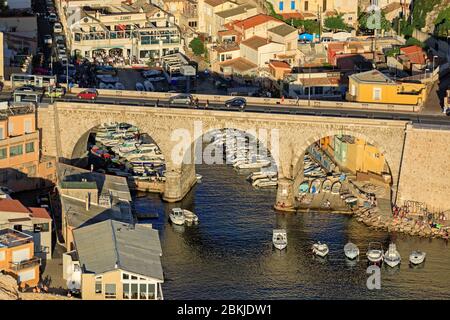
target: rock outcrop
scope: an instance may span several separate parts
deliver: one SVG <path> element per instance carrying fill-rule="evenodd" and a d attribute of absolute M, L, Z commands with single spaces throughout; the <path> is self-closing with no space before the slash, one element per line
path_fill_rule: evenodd
<path fill-rule="evenodd" d="M 12 276 L 6 275 L 0 273 L 0 300 L 15 300 L 19 299 L 19 294 L 17 282 Z"/>

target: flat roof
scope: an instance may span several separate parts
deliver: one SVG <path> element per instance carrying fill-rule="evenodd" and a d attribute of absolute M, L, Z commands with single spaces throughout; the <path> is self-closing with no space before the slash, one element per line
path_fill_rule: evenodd
<path fill-rule="evenodd" d="M 237 7 L 219 12 L 215 14 L 220 17 L 225 19 L 228 18 L 238 15 L 246 13 L 246 12 L 251 9 L 255 9 L 257 8 L 253 5 L 249 4 L 244 4 Z"/>
<path fill-rule="evenodd" d="M 298 30 L 295 28 L 287 24 L 282 24 L 275 27 L 268 30 L 268 31 L 284 37 L 292 33 L 298 33 Z"/>
<path fill-rule="evenodd" d="M 257 68 L 257 65 L 241 57 L 239 57 L 234 59 L 228 60 L 220 64 L 220 66 L 225 67 L 231 67 L 235 70 L 242 72 L 249 71 Z"/>
<path fill-rule="evenodd" d="M 253 49 L 257 49 L 270 43 L 271 43 L 269 39 L 260 37 L 261 36 L 254 36 L 241 42 L 242 45 L 245 45 Z"/>
<path fill-rule="evenodd" d="M 375 83 L 383 83 L 392 84 L 396 82 L 394 81 L 384 74 L 377 70 L 371 70 L 366 72 L 358 73 L 348 76 L 358 82 Z"/>

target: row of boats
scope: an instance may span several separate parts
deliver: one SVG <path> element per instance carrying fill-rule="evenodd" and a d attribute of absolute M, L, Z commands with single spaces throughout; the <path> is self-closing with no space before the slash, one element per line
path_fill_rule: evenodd
<path fill-rule="evenodd" d="M 397 267 L 401 262 L 401 257 L 396 247 L 395 243 L 390 243 L 388 249 L 384 252 L 381 243 L 375 242 L 370 242 L 366 255 L 367 258 L 370 263 L 379 264 L 384 263 L 390 267 Z M 274 229 L 273 232 L 273 239 L 272 239 L 274 247 L 281 251 L 287 248 L 287 234 L 285 229 Z M 311 249 L 313 254 L 322 258 L 326 257 L 329 253 L 329 248 L 327 244 L 319 242 L 313 244 Z M 346 257 L 351 260 L 355 260 L 360 254 L 359 248 L 353 243 L 349 242 L 344 247 L 344 253 Z M 413 265 L 418 265 L 423 263 L 426 257 L 426 253 L 422 251 L 416 250 L 411 253 L 409 257 L 409 262 Z"/>
<path fill-rule="evenodd" d="M 219 148 L 221 147 L 225 150 L 224 155 L 224 159 L 227 164 L 231 165 L 238 170 L 255 170 L 259 169 L 259 171 L 251 173 L 246 179 L 251 182 L 253 187 L 258 188 L 276 187 L 278 184 L 278 173 L 275 166 L 270 157 L 269 151 L 262 146 L 256 141 L 254 143 L 242 132 L 238 130 L 226 129 L 224 130 L 217 130 L 212 133 L 212 144 Z"/>
<path fill-rule="evenodd" d="M 164 180 L 165 164 L 165 159 L 159 148 L 156 144 L 145 142 L 137 127 L 124 123 L 114 123 L 110 124 L 104 124 L 95 130 L 95 145 L 91 146 L 90 152 L 99 157 L 110 160 L 112 164 L 106 171 L 120 176 L 131 177 L 140 180 Z"/>

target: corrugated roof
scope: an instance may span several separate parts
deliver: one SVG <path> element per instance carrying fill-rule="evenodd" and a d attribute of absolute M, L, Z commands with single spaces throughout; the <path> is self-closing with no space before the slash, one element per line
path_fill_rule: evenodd
<path fill-rule="evenodd" d="M 146 226 L 136 224 L 133 229 L 131 225 L 112 220 L 108 220 L 103 222 L 98 223 L 82 228 L 77 229 L 73 231 L 76 248 L 80 263 L 85 272 L 99 274 L 118 269 L 164 281 L 162 266 L 160 259 L 162 252 L 158 231 Z"/>

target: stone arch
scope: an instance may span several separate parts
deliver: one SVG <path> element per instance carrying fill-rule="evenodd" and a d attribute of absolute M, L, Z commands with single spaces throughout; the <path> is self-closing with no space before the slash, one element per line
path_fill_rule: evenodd
<path fill-rule="evenodd" d="M 319 132 L 312 133 L 311 135 L 295 148 L 293 162 L 291 166 L 292 172 L 291 178 L 293 182 L 293 190 L 297 190 L 299 186 L 303 181 L 303 158 L 308 147 L 325 137 L 340 135 L 346 135 L 361 139 L 375 146 L 381 153 L 383 155 L 390 174 L 392 178 L 391 185 L 392 196 L 395 197 L 397 191 L 396 187 L 399 179 L 399 169 L 400 163 L 398 163 L 386 146 L 376 138 L 373 138 L 371 135 L 348 129 L 341 129 L 337 130 L 331 129 L 333 130 L 325 130 L 319 133 Z"/>

